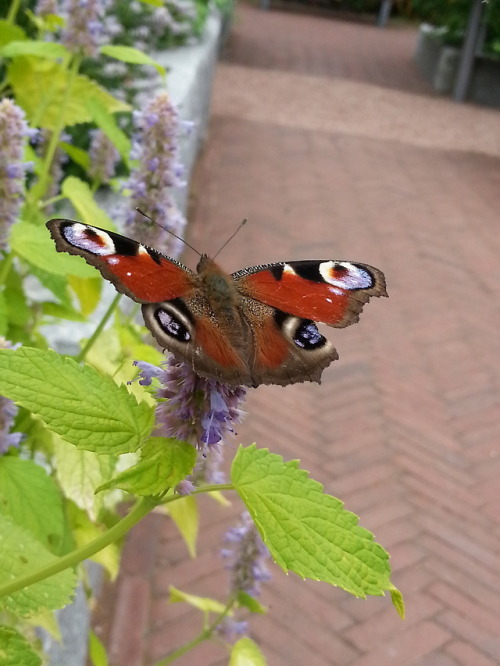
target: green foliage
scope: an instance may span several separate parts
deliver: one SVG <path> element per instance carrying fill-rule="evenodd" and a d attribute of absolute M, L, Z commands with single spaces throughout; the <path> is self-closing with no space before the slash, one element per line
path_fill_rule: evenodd
<path fill-rule="evenodd" d="M 42 419 L 49 429 L 79 448 L 100 453 L 117 455 L 137 450 L 151 431 L 153 424 L 153 414 L 151 408 L 144 403 L 138 403 L 124 386 L 117 386 L 109 376 L 105 377 L 90 367 L 82 367 L 71 359 L 61 357 L 53 351 L 22 347 L 17 350 L 0 350 L 0 394 L 10 399 Z"/>
<path fill-rule="evenodd" d="M 296 461 L 283 462 L 281 457 L 264 449 L 258 449 L 253 445 L 245 449 L 240 447 L 233 462 L 231 474 L 234 484 L 259 530 L 275 561 L 286 571 L 293 571 L 302 577 L 320 580 L 336 585 L 357 596 L 381 595 L 391 587 L 389 576 L 389 556 L 374 540 L 370 532 L 357 525 L 357 516 L 345 510 L 341 501 L 324 493 L 321 484 L 309 478 L 307 472 L 299 469 Z"/>
<path fill-rule="evenodd" d="M 237 641 L 232 648 L 230 657 L 229 666 L 266 666 L 267 662 L 264 656 L 255 642 L 248 637 L 244 637 Z"/>
<path fill-rule="evenodd" d="M 14 629 L 7 626 L 0 626 L 0 665 L 3 666 L 34 666 L 41 666 L 42 662 L 41 658 L 32 648 L 25 638 Z"/>
<path fill-rule="evenodd" d="M 15 579 L 33 573 L 42 566 L 54 564 L 57 560 L 28 530 L 18 525 L 5 515 L 0 514 L 0 589 L 3 583 L 10 583 Z M 68 568 L 53 575 L 14 592 L 6 594 L 0 597 L 0 608 L 25 618 L 36 615 L 45 610 L 52 610 L 64 607 L 72 598 L 76 582 L 76 575 L 72 569 Z"/>
<path fill-rule="evenodd" d="M 158 495 L 175 486 L 192 472 L 196 459 L 196 451 L 193 446 L 185 442 L 171 438 L 154 437 L 149 439 L 142 449 L 140 461 L 112 479 L 98 487 L 97 491 L 107 490 L 117 487 L 140 496 Z"/>

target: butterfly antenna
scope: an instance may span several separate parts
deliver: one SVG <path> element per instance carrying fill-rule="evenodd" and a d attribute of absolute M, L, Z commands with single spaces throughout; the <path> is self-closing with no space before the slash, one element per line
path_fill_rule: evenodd
<path fill-rule="evenodd" d="M 236 235 L 247 222 L 249 220 L 245 217 L 238 226 L 237 228 L 231 236 L 227 239 L 214 256 L 213 259 L 215 259 L 220 253 L 229 243 Z"/>
<path fill-rule="evenodd" d="M 179 240 L 195 252 L 198 256 L 202 256 L 200 252 L 197 250 L 184 239 L 175 233 L 170 229 L 166 227 L 159 223 L 139 208 L 137 206 L 136 211 L 142 215 L 158 226 L 166 231 L 174 237 Z"/>

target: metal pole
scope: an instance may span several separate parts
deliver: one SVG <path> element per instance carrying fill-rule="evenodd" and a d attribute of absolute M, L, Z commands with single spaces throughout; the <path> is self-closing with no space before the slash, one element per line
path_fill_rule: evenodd
<path fill-rule="evenodd" d="M 379 27 L 385 27 L 389 18 L 391 12 L 392 4 L 392 0 L 382 0 L 382 2 L 378 12 L 376 25 Z"/>
<path fill-rule="evenodd" d="M 463 102 L 467 95 L 474 63 L 475 52 L 475 48 L 479 31 L 484 4 L 482 0 L 472 0 L 466 31 L 453 93 L 453 99 L 458 102 Z"/>

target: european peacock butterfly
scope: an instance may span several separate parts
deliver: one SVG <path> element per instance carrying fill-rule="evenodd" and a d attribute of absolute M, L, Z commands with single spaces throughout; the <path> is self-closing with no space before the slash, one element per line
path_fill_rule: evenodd
<path fill-rule="evenodd" d="M 358 321 L 361 310 L 371 296 L 387 296 L 384 275 L 379 269 L 362 263 L 332 260 L 313 260 L 282 262 L 245 268 L 230 275 L 205 254 L 201 255 L 195 273 L 175 260 L 124 236 L 67 219 L 53 219 L 46 223 L 58 251 L 81 256 L 100 271 L 118 290 L 141 304 L 146 325 L 160 345 L 190 363 L 196 373 L 232 385 L 292 384 L 307 381 L 320 382 L 322 372 L 338 355 L 334 347 L 318 330 L 315 320 L 337 328 L 343 328 Z"/>

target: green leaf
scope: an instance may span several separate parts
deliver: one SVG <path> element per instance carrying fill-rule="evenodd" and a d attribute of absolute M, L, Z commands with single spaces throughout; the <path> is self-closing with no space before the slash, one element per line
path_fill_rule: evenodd
<path fill-rule="evenodd" d="M 169 503 L 167 509 L 168 513 L 176 525 L 186 544 L 189 553 L 192 558 L 196 557 L 196 546 L 199 527 L 199 518 L 198 505 L 195 497 L 191 496 L 185 496 Z"/>
<path fill-rule="evenodd" d="M 131 147 L 131 142 L 127 136 L 118 126 L 112 114 L 108 112 L 101 102 L 94 97 L 87 101 L 87 105 L 94 121 L 97 125 L 106 135 L 116 148 L 120 154 L 125 163 L 128 164 Z"/>
<path fill-rule="evenodd" d="M 68 275 L 57 275 L 53 273 L 50 273 L 30 263 L 30 273 L 38 279 L 43 286 L 50 290 L 59 301 L 62 304 L 68 308 L 71 308 L 71 300 L 68 288 Z"/>
<path fill-rule="evenodd" d="M 65 253 L 60 253 L 55 250 L 54 244 L 47 229 L 43 226 L 31 224 L 27 222 L 18 222 L 12 228 L 10 239 L 11 247 L 16 254 L 35 266 L 49 273 L 66 276 L 70 274 L 82 277 L 96 277 L 95 269 L 83 261 L 74 261 L 73 257 Z"/>
<path fill-rule="evenodd" d="M 62 498 L 56 485 L 43 469 L 32 461 L 10 456 L 3 456 L 0 460 L 0 512 L 6 516 L 10 516 L 16 524 L 25 528 L 49 550 L 55 554 L 59 554 L 63 538 L 64 528 L 64 518 L 62 508 Z"/>
<path fill-rule="evenodd" d="M 30 56 L 24 56 L 13 59 L 8 68 L 8 79 L 14 89 L 17 102 L 25 110 L 29 123 L 34 126 L 39 126 L 55 131 L 61 122 L 66 126 L 92 121 L 86 102 L 90 97 L 97 97 L 109 112 L 130 111 L 129 105 L 116 99 L 91 79 L 83 75 L 78 75 L 74 78 L 69 99 L 67 95 L 70 73 L 65 67 L 55 62 Z"/>
<path fill-rule="evenodd" d="M 90 630 L 89 635 L 89 654 L 92 666 L 108 666 L 108 660 L 105 646 L 102 643 L 94 632 L 95 631 Z"/>
<path fill-rule="evenodd" d="M 7 317 L 7 305 L 4 294 L 3 292 L 0 292 L 0 336 L 5 337 L 7 333 L 8 324 Z"/>
<path fill-rule="evenodd" d="M 115 458 L 107 455 L 98 455 L 93 452 L 79 449 L 54 436 L 53 446 L 56 465 L 56 477 L 66 497 L 72 500 L 76 505 L 87 513 L 92 520 L 96 521 L 103 504 L 104 496 L 95 494 L 96 487 L 109 479 L 115 467 Z"/>
<path fill-rule="evenodd" d="M 0 586 L 5 583 L 10 583 L 16 578 L 30 574 L 41 568 L 54 563 L 58 558 L 47 551 L 28 531 L 12 522 L 10 518 L 0 514 Z M 40 613 L 44 610 L 54 610 L 62 607 L 71 601 L 76 583 L 76 577 L 72 569 L 66 569 L 16 592 L 0 597 L 0 607 L 22 617 L 29 617 Z"/>
<path fill-rule="evenodd" d="M 323 488 L 321 484 L 309 478 L 307 472 L 299 469 L 297 461 L 284 462 L 280 456 L 253 445 L 247 448 L 240 447 L 232 464 L 232 480 L 254 521 L 274 560 L 286 571 L 293 571 L 301 577 L 324 581 L 340 587 L 357 596 L 384 595 L 384 591 L 391 589 L 389 559 L 387 552 L 373 540 L 373 535 L 367 530 L 359 526 L 357 516 L 343 509 L 343 503 L 335 497 L 323 493 Z"/>
<path fill-rule="evenodd" d="M 88 278 L 80 278 L 76 276 L 69 276 L 69 284 L 77 296 L 82 314 L 86 317 L 92 313 L 99 303 L 102 290 L 103 281 L 100 277 Z"/>
<path fill-rule="evenodd" d="M 81 366 L 71 359 L 63 357 L 50 350 L 43 350 L 27 347 L 22 347 L 16 350 L 0 350 L 0 393 L 39 416 L 50 429 L 67 441 L 80 448 L 106 454 L 117 454 L 135 451 L 149 433 L 153 425 L 154 415 L 152 408 L 143 403 L 138 403 L 124 386 L 117 386 L 110 377 L 104 377 L 88 366 Z"/>
<path fill-rule="evenodd" d="M 13 58 L 21 56 L 35 56 L 41 58 L 54 59 L 63 59 L 69 56 L 69 52 L 64 45 L 56 42 L 50 42 L 38 40 L 24 40 L 22 41 L 11 41 L 0 50 L 0 55 L 7 57 Z"/>
<path fill-rule="evenodd" d="M 220 613 L 224 611 L 225 605 L 212 598 L 199 596 L 186 593 L 170 585 L 169 590 L 170 594 L 169 601 L 170 603 L 185 602 L 194 607 L 206 613 L 212 612 L 215 613 Z"/>
<path fill-rule="evenodd" d="M 88 152 L 78 147 L 73 145 L 66 142 L 59 142 L 59 146 L 71 159 L 74 162 L 80 166 L 86 171 L 87 171 L 90 165 L 90 158 Z"/>
<path fill-rule="evenodd" d="M 71 526 L 76 548 L 82 548 L 101 536 L 108 529 L 92 522 L 86 513 L 70 502 L 67 504 L 68 520 Z M 120 551 L 119 546 L 115 543 L 111 543 L 91 556 L 90 559 L 100 564 L 107 572 L 111 580 L 115 580 L 119 573 L 120 555 Z"/>
<path fill-rule="evenodd" d="M 149 5 L 156 7 L 163 7 L 164 5 L 164 0 L 140 0 L 141 3 Z"/>
<path fill-rule="evenodd" d="M 152 58 L 140 50 L 133 47 L 116 45 L 105 45 L 100 48 L 100 52 L 103 54 L 123 62 L 131 64 L 148 65 L 154 66 L 161 75 L 165 75 L 166 71 L 165 68 L 158 63 Z"/>
<path fill-rule="evenodd" d="M 248 637 L 243 637 L 236 642 L 232 647 L 230 657 L 229 666 L 266 666 L 267 664 L 266 659 L 256 643 Z"/>
<path fill-rule="evenodd" d="M 140 461 L 98 488 L 97 491 L 118 487 L 140 496 L 155 495 L 175 486 L 188 475 L 192 472 L 196 459 L 196 449 L 191 444 L 173 438 L 151 437 L 141 449 L 141 457 Z"/>
<path fill-rule="evenodd" d="M 81 313 L 77 311 L 71 306 L 64 305 L 51 302 L 44 302 L 42 308 L 43 314 L 50 317 L 72 321 L 85 322 L 85 317 Z"/>
<path fill-rule="evenodd" d="M 405 606 L 403 597 L 400 591 L 396 587 L 391 587 L 390 590 L 391 598 L 392 602 L 401 618 L 401 619 L 405 619 Z"/>
<path fill-rule="evenodd" d="M 22 28 L 18 26 L 11 23 L 4 19 L 0 19 L 0 48 L 7 44 L 13 41 L 19 40 L 26 39 L 26 35 Z"/>
<path fill-rule="evenodd" d="M 257 599 L 253 597 L 249 594 L 241 590 L 237 593 L 237 599 L 239 606 L 247 608 L 250 612 L 254 613 L 263 614 L 267 613 L 267 608 L 262 605 Z"/>
<path fill-rule="evenodd" d="M 13 628 L 8 626 L 0 626 L 0 666 L 41 666 L 42 660 L 25 638 Z"/>
<path fill-rule="evenodd" d="M 113 231 L 115 227 L 113 223 L 105 211 L 99 207 L 94 198 L 88 183 L 74 176 L 69 176 L 63 182 L 61 186 L 62 194 L 68 198 L 83 221 L 83 222 L 109 230 Z M 95 269 L 92 269 L 92 276 L 95 277 Z"/>

